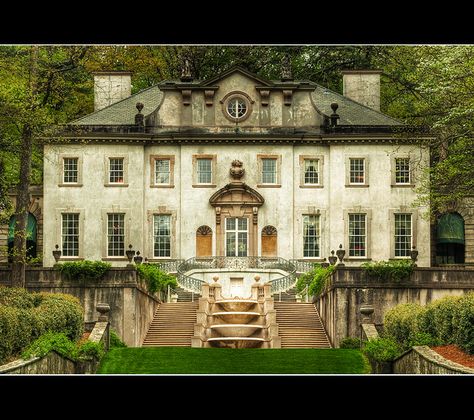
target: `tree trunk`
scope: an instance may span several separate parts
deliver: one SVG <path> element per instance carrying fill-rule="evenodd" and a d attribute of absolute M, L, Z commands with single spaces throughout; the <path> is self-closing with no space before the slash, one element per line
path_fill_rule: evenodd
<path fill-rule="evenodd" d="M 29 125 L 24 125 L 22 135 L 22 143 L 20 161 L 20 178 L 17 190 L 17 198 L 15 214 L 16 216 L 15 235 L 14 240 L 12 274 L 12 286 L 17 287 L 25 287 L 26 246 L 26 233 L 28 214 L 28 210 L 30 202 L 30 195 L 29 191 L 31 168 L 32 146 L 32 133 Z"/>
<path fill-rule="evenodd" d="M 21 136 L 20 169 L 20 178 L 17 190 L 15 235 L 14 240 L 12 272 L 12 286 L 17 287 L 25 287 L 26 280 L 25 276 L 26 260 L 26 251 L 28 210 L 30 202 L 30 195 L 29 191 L 30 183 L 33 137 L 32 122 L 29 118 L 34 115 L 37 86 L 37 76 L 38 46 L 32 46 L 30 56 L 30 78 L 29 82 L 30 98 L 30 102 L 29 106 L 25 108 L 26 117 L 23 126 Z"/>

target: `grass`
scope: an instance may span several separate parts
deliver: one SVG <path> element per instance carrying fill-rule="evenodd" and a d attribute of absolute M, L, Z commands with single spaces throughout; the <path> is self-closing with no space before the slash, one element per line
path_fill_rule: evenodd
<path fill-rule="evenodd" d="M 104 374 L 355 374 L 370 373 L 370 368 L 365 358 L 359 350 L 347 349 L 229 349 L 207 348 L 155 347 L 148 348 L 114 348 L 103 359 L 97 373 Z"/>

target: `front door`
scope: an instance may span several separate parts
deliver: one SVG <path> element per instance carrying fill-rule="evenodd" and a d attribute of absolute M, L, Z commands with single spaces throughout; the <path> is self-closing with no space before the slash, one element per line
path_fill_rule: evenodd
<path fill-rule="evenodd" d="M 237 257 L 247 256 L 248 248 L 248 218 L 226 218 L 225 228 L 226 228 L 225 234 L 226 256 L 239 256 Z"/>

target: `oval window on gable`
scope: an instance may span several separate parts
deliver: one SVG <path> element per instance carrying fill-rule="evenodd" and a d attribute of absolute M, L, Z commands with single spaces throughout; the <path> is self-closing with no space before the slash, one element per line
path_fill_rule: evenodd
<path fill-rule="evenodd" d="M 223 105 L 223 112 L 226 118 L 234 122 L 238 122 L 242 121 L 246 119 L 250 116 L 252 109 L 252 104 L 253 102 L 248 95 L 242 92 L 231 92 L 225 96 L 221 102 Z"/>

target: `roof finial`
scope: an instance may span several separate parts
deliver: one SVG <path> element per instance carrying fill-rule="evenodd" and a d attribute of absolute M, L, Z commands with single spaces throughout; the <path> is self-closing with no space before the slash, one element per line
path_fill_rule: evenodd
<path fill-rule="evenodd" d="M 188 58 L 185 58 L 184 61 L 181 71 L 181 76 L 180 80 L 183 82 L 191 82 L 193 79 L 191 72 L 191 68 L 190 63 Z"/>
<path fill-rule="evenodd" d="M 291 60 L 289 54 L 285 54 L 282 59 L 281 64 L 281 81 L 289 81 L 293 80 L 291 65 Z"/>
<path fill-rule="evenodd" d="M 138 112 L 135 116 L 135 124 L 138 126 L 144 126 L 144 116 L 141 112 L 144 106 L 143 103 L 137 101 L 136 108 L 138 111 Z"/>

